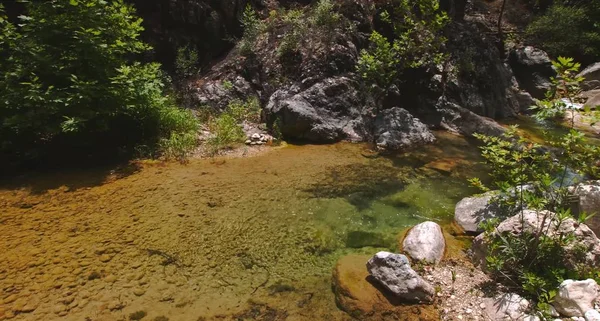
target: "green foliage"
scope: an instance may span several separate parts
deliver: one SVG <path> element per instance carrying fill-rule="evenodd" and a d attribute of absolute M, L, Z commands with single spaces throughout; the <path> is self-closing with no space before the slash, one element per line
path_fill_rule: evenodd
<path fill-rule="evenodd" d="M 206 145 L 209 153 L 214 154 L 218 153 L 221 149 L 229 148 L 236 144 L 241 143 L 246 139 L 241 124 L 245 121 L 256 123 L 260 121 L 261 106 L 258 98 L 254 97 L 245 101 L 235 100 L 229 103 L 226 110 L 217 117 L 210 120 L 208 124 L 212 135 L 206 142 Z"/>
<path fill-rule="evenodd" d="M 446 40 L 442 34 L 442 30 L 449 20 L 447 14 L 439 8 L 439 2 L 435 0 L 420 0 L 416 2 L 407 0 L 388 0 L 386 9 L 381 14 L 382 21 L 390 26 L 393 31 L 393 39 L 388 39 L 374 31 L 370 39 L 372 44 L 371 48 L 361 51 L 357 68 L 362 77 L 368 82 L 387 89 L 402 71 L 409 68 L 416 68 L 433 63 L 438 64 L 443 60 L 444 56 L 441 51 Z"/>
<path fill-rule="evenodd" d="M 399 48 L 397 48 L 398 43 L 394 42 L 392 45 L 385 37 L 375 31 L 370 35 L 371 48 L 368 50 L 363 50 L 357 64 L 357 69 L 362 78 L 382 88 L 387 88 L 395 81 L 398 71 L 398 66 L 402 60 L 398 55 Z"/>
<path fill-rule="evenodd" d="M 224 80 L 222 83 L 223 89 L 227 90 L 228 91 L 232 90 L 233 88 L 233 84 L 232 82 L 228 80 Z"/>
<path fill-rule="evenodd" d="M 198 73 L 198 66 L 199 56 L 197 50 L 187 45 L 186 46 L 178 48 L 175 63 L 175 67 L 177 76 L 181 79 L 186 78 L 193 76 Z"/>
<path fill-rule="evenodd" d="M 561 136 L 546 135 L 547 143 L 554 148 L 552 154 L 542 146 L 530 142 L 518 136 L 515 128 L 511 128 L 502 137 L 476 136 L 483 142 L 482 155 L 491 169 L 490 176 L 501 192 L 495 200 L 509 206 L 504 209 L 526 208 L 537 211 L 543 215 L 542 221 L 548 226 L 537 231 L 527 230 L 523 225 L 521 235 L 497 233 L 498 220 L 484 222 L 485 235 L 488 246 L 487 267 L 493 276 L 509 285 L 520 289 L 522 293 L 538 302 L 538 309 L 546 309 L 556 294 L 556 288 L 565 278 L 583 278 L 589 275 L 598 275 L 597 271 L 586 266 L 584 260 L 584 249 L 579 250 L 572 234 L 558 233 L 551 234 L 547 233 L 550 228 L 559 229 L 566 219 L 571 217 L 567 175 L 569 171 L 584 175 L 598 176 L 598 172 L 593 162 L 600 157 L 600 149 L 596 146 L 590 145 L 583 134 L 574 128 L 574 123 L 570 122 L 570 132 Z M 572 100 L 579 91 L 579 79 L 575 77 L 580 66 L 567 58 L 559 58 L 554 64 L 559 76 L 553 80 L 554 88 L 547 94 L 547 98 L 536 107 L 536 117 L 547 120 L 565 112 L 566 105 L 563 99 Z M 475 179 L 471 183 L 488 190 L 479 180 Z"/>
<path fill-rule="evenodd" d="M 541 48 L 548 52 L 551 56 L 556 57 L 561 54 L 565 54 L 589 62 L 594 62 L 600 54 L 600 1 L 588 1 L 579 3 L 572 5 L 567 1 L 556 1 L 544 14 L 536 18 L 528 27 L 526 31 L 526 37 L 528 42 Z"/>
<path fill-rule="evenodd" d="M 255 43 L 260 35 L 266 28 L 265 24 L 258 16 L 256 12 L 250 4 L 248 4 L 245 9 L 242 16 L 241 22 L 244 29 L 243 37 L 240 42 L 240 51 L 243 55 L 247 55 L 253 51 Z"/>
<path fill-rule="evenodd" d="M 341 20 L 341 15 L 335 11 L 335 4 L 330 0 L 319 0 L 316 5 L 314 9 L 310 18 L 311 23 L 319 27 L 323 27 L 329 30 L 333 29 Z"/>
<path fill-rule="evenodd" d="M 190 113 L 185 113 L 185 126 L 180 123 L 182 114 L 163 93 L 163 83 L 159 65 L 131 62 L 130 58 L 150 48 L 138 39 L 142 30 L 141 19 L 135 17 L 133 8 L 120 1 L 86 0 L 56 1 L 30 2 L 26 4 L 27 14 L 20 17 L 20 23 L 16 26 L 9 22 L 0 9 L 0 54 L 3 58 L 0 64 L 0 150 L 20 160 L 37 158 L 49 153 L 54 148 L 66 148 L 75 145 L 80 152 L 95 150 L 105 147 L 130 149 L 139 144 L 156 145 L 161 137 L 170 137 L 175 132 L 182 133 L 196 128 L 195 121 Z"/>

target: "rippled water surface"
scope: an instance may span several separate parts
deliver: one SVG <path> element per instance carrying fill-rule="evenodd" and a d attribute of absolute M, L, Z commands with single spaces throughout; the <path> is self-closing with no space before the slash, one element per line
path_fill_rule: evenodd
<path fill-rule="evenodd" d="M 340 256 L 351 252 L 373 253 L 379 249 L 395 249 L 399 232 L 414 224 L 429 219 L 445 223 L 452 219 L 455 202 L 475 192 L 465 180 L 482 173 L 477 149 L 464 139 L 444 133 L 438 133 L 438 143 L 410 153 L 392 156 L 378 156 L 362 145 L 351 144 L 291 146 L 274 149 L 256 157 L 232 159 L 194 160 L 188 165 L 148 163 L 123 167 L 112 171 L 89 170 L 23 177 L 17 181 L 6 182 L 0 190 L 0 317 L 11 317 L 15 320 L 129 320 L 132 312 L 143 311 L 147 314 L 142 320 L 153 320 L 161 315 L 171 320 L 344 320 L 348 317 L 336 307 L 331 287 L 331 271 Z"/>

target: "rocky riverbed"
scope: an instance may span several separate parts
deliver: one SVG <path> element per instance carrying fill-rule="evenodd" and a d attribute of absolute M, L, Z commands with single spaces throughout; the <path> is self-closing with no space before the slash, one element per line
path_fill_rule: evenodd
<path fill-rule="evenodd" d="M 455 202 L 474 192 L 464 181 L 478 170 L 478 150 L 465 139 L 445 133 L 437 133 L 438 143 L 410 153 L 381 156 L 362 145 L 350 144 L 291 146 L 271 150 L 252 157 L 193 160 L 187 165 L 146 162 L 104 170 L 84 170 L 24 176 L 11 182 L 5 182 L 0 190 L 0 251 L 3 255 L 0 261 L 0 320 L 132 320 L 143 316 L 143 320 L 293 320 L 320 319 L 344 320 L 350 317 L 337 308 L 331 286 L 332 271 L 339 257 L 348 254 L 368 254 L 396 248 L 399 232 L 422 221 L 451 222 Z"/>

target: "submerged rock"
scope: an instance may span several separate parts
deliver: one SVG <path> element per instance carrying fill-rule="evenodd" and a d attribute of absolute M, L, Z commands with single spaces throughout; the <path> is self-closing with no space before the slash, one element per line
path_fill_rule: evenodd
<path fill-rule="evenodd" d="M 375 247 L 390 247 L 394 241 L 388 237 L 387 238 L 385 234 L 378 232 L 357 230 L 348 232 L 346 239 L 345 245 L 350 248 Z"/>
<path fill-rule="evenodd" d="M 435 142 L 435 138 L 431 131 L 418 119 L 413 117 L 407 110 L 398 107 L 394 107 L 382 111 L 375 120 L 375 140 L 378 148 L 389 150 L 398 150 L 408 148 L 413 146 L 426 144 Z"/>
<path fill-rule="evenodd" d="M 583 281 L 566 280 L 561 283 L 558 289 L 558 293 L 555 298 L 552 304 L 561 315 L 572 317 L 582 317 L 589 310 L 594 309 L 594 303 L 599 293 L 600 288 L 596 282 L 592 279 L 582 280 Z"/>
<path fill-rule="evenodd" d="M 379 252 L 367 262 L 367 269 L 372 277 L 397 297 L 407 302 L 432 302 L 435 292 L 434 287 L 418 275 L 410 266 L 408 258 L 404 255 L 387 252 Z"/>
<path fill-rule="evenodd" d="M 412 259 L 423 262 L 437 264 L 442 260 L 445 250 L 445 241 L 441 227 L 436 223 L 428 221 L 414 226 L 409 232 L 403 242 L 403 251 L 407 253 Z"/>
<path fill-rule="evenodd" d="M 554 235 L 558 234 L 575 236 L 573 241 L 566 250 L 571 254 L 566 257 L 578 257 L 577 253 L 584 252 L 586 257 L 584 259 L 586 264 L 596 267 L 600 266 L 600 241 L 593 232 L 587 225 L 578 223 L 577 221 L 571 218 L 567 218 L 558 226 L 556 214 L 546 211 L 523 210 L 522 212 L 508 218 L 499 224 L 494 233 L 519 235 L 524 232 L 533 233 L 537 232 L 541 230 L 547 231 L 548 235 Z M 484 234 L 481 234 L 474 239 L 472 248 L 473 252 L 473 261 L 485 269 L 487 250 L 486 238 Z M 575 262 L 568 261 L 567 264 L 574 265 Z"/>
<path fill-rule="evenodd" d="M 440 320 L 439 311 L 432 305 L 408 305 L 402 304 L 403 300 L 391 293 L 371 277 L 365 267 L 365 263 L 369 260 L 370 256 L 362 255 L 350 255 L 340 258 L 333 272 L 332 286 L 335 296 L 337 305 L 351 316 L 360 320 L 396 320 L 398 316 L 403 320 L 417 321 L 424 320 Z"/>

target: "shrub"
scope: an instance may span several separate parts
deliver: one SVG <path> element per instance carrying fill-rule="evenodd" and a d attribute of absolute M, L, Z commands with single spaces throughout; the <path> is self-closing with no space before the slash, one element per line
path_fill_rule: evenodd
<path fill-rule="evenodd" d="M 171 101 L 163 95 L 163 79 L 158 64 L 143 64 L 129 60 L 147 50 L 149 46 L 140 41 L 141 19 L 135 17 L 133 8 L 120 1 L 86 0 L 56 1 L 30 2 L 26 4 L 27 14 L 20 17 L 20 24 L 16 26 L 9 22 L 0 8 L 0 53 L 3 58 L 0 64 L 0 95 L 3 99 L 0 103 L 0 150 L 18 160 L 38 159 L 60 149 L 72 154 L 98 152 L 106 148 L 112 151 L 123 149 L 130 150 L 139 143 L 156 146 L 161 137 L 169 137 L 183 128 L 169 117 L 180 113 Z M 195 122 L 191 114 L 185 113 L 187 125 Z M 184 126 L 186 130 L 194 126 Z"/>
<path fill-rule="evenodd" d="M 339 23 L 341 19 L 341 15 L 334 10 L 335 6 L 332 0 L 319 0 L 316 5 L 312 13 L 310 20 L 313 24 L 319 27 L 323 27 L 331 30 Z"/>
<path fill-rule="evenodd" d="M 446 40 L 441 33 L 448 20 L 448 16 L 439 7 L 438 0 L 420 0 L 415 3 L 404 0 L 388 0 L 381 14 L 381 20 L 393 30 L 393 36 L 389 39 L 374 31 L 370 37 L 371 47 L 361 52 L 357 67 L 359 72 L 366 81 L 381 87 L 385 90 L 391 85 L 402 71 L 408 68 L 417 68 L 432 63 L 439 64 L 444 57 L 441 51 Z"/>
<path fill-rule="evenodd" d="M 182 79 L 190 77 L 198 73 L 198 69 L 197 67 L 199 59 L 198 53 L 196 49 L 192 48 L 188 45 L 178 48 L 176 56 L 175 65 L 176 73 L 179 78 Z"/>
<path fill-rule="evenodd" d="M 261 21 L 256 12 L 249 3 L 245 9 L 242 15 L 241 23 L 244 29 L 243 37 L 240 42 L 240 49 L 241 53 L 245 55 L 251 53 L 254 48 L 255 43 L 260 35 L 265 29 L 265 25 L 263 21 Z"/>
<path fill-rule="evenodd" d="M 546 135 L 547 144 L 555 148 L 551 154 L 541 146 L 517 136 L 514 127 L 500 137 L 476 135 L 484 144 L 481 148 L 484 159 L 491 169 L 490 176 L 502 193 L 498 200 L 510 206 L 504 208 L 526 208 L 538 211 L 546 210 L 543 215 L 543 222 L 551 222 L 557 230 L 564 221 L 571 216 L 567 174 L 571 171 L 583 175 L 598 176 L 598 169 L 594 164 L 600 156 L 600 148 L 588 143 L 586 137 L 574 127 L 573 112 L 567 134 L 559 136 Z M 597 276 L 597 271 L 585 266 L 583 256 L 569 254 L 564 250 L 569 247 L 575 247 L 573 235 L 556 233 L 549 236 L 546 230 L 522 233 L 518 235 L 496 233 L 497 221 L 490 221 L 485 224 L 485 235 L 488 245 L 487 266 L 493 276 L 520 290 L 524 294 L 537 302 L 540 309 L 546 311 L 556 292 L 556 288 L 564 279 Z M 555 119 L 555 115 L 563 115 L 567 107 L 564 100 L 572 102 L 578 92 L 581 79 L 574 76 L 579 71 L 579 64 L 574 63 L 572 59 L 560 57 L 553 63 L 559 75 L 553 81 L 553 89 L 547 94 L 547 98 L 534 108 L 539 119 Z M 476 179 L 471 182 L 485 190 L 480 181 Z M 550 217 L 551 213 L 557 213 L 554 219 Z M 586 215 L 581 213 L 580 218 L 584 219 Z"/>
<path fill-rule="evenodd" d="M 561 1 L 551 6 L 544 14 L 536 18 L 528 27 L 526 31 L 526 38 L 528 42 L 543 49 L 548 52 L 551 56 L 556 57 L 563 53 L 589 63 L 594 62 L 600 54 L 600 3 L 597 1 L 591 1 L 573 6 L 569 6 Z"/>
<path fill-rule="evenodd" d="M 209 126 L 212 136 L 206 141 L 209 153 L 214 154 L 220 150 L 225 148 L 232 147 L 234 144 L 243 142 L 246 138 L 243 130 L 240 124 L 247 121 L 256 123 L 260 121 L 261 107 L 258 98 L 252 97 L 244 101 L 238 100 L 234 100 L 229 103 L 225 111 L 217 117 L 209 121 Z"/>
<path fill-rule="evenodd" d="M 244 133 L 237 121 L 230 113 L 224 113 L 209 122 L 209 126 L 212 136 L 206 141 L 209 153 L 214 154 L 225 148 L 232 147 L 233 144 L 242 142 L 245 138 Z"/>

